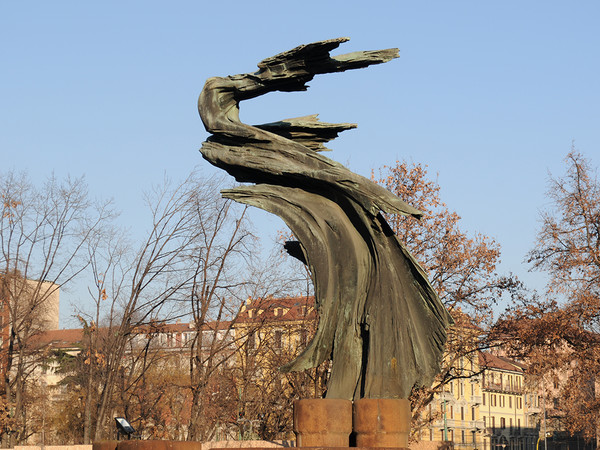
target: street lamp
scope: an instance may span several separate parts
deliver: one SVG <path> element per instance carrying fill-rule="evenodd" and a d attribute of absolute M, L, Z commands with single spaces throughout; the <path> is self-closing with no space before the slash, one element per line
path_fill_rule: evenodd
<path fill-rule="evenodd" d="M 447 401 L 445 397 L 445 389 L 444 387 L 443 396 L 444 394 L 443 405 L 443 420 L 444 428 L 443 427 L 444 438 L 443 436 L 444 441 L 448 441 L 448 429 L 447 424 L 446 405 Z"/>
<path fill-rule="evenodd" d="M 536 445 L 536 450 L 539 450 L 539 443 L 542 438 L 544 438 L 545 443 L 546 442 L 546 438 L 552 436 L 552 434 L 551 432 L 547 432 L 540 436 L 539 435 Z"/>

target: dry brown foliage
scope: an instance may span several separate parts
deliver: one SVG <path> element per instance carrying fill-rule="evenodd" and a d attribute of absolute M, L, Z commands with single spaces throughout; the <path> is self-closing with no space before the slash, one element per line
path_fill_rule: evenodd
<path fill-rule="evenodd" d="M 547 399 L 549 421 L 573 434 L 581 433 L 588 438 L 594 438 L 600 423 L 600 404 L 596 392 L 600 371 L 600 187 L 590 161 L 573 149 L 566 157 L 566 173 L 561 177 L 551 177 L 547 194 L 550 204 L 541 216 L 541 226 L 536 244 L 527 257 L 534 270 L 546 271 L 550 277 L 544 298 L 534 295 L 518 298 L 513 306 L 498 322 L 494 333 L 511 337 L 509 348 L 513 355 L 527 360 L 529 364 L 528 376 L 530 385 L 538 389 Z"/>

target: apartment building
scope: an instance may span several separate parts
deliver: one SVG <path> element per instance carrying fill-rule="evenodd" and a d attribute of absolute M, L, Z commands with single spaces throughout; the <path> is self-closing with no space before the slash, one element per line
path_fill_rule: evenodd
<path fill-rule="evenodd" d="M 482 400 L 481 384 L 475 375 L 478 371 L 478 361 L 475 352 L 473 355 L 459 357 L 455 361 L 462 376 L 450 381 L 443 386 L 440 392 L 435 394 L 434 399 L 426 409 L 423 414 L 427 416 L 428 426 L 417 434 L 417 438 L 424 441 L 452 442 L 455 448 L 468 449 L 483 449 L 484 425 L 480 408 Z"/>
<path fill-rule="evenodd" d="M 526 367 L 522 364 L 504 357 L 488 353 L 480 353 L 480 365 L 485 369 L 481 375 L 482 397 L 481 412 L 486 432 L 483 444 L 483 450 L 492 450 L 500 448 L 508 450 L 514 450 L 535 449 L 540 430 L 538 421 L 531 420 L 530 409 L 526 401 L 525 379 L 524 379 Z M 537 397 L 537 393 L 529 393 L 529 394 Z"/>

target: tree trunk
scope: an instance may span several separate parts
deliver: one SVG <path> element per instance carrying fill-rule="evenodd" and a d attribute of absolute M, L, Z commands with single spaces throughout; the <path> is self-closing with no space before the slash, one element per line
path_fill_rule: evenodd
<path fill-rule="evenodd" d="M 86 385 L 86 396 L 84 410 L 84 429 L 83 442 L 86 446 L 91 443 L 91 416 L 92 400 L 93 378 L 94 374 L 93 367 L 93 363 L 90 358 L 90 364 L 88 372 L 88 379 Z M 90 353 L 92 350 L 90 346 Z"/>

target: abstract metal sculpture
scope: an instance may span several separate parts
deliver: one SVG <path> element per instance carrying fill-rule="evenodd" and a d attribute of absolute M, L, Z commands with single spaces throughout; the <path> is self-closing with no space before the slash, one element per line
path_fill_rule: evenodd
<path fill-rule="evenodd" d="M 439 368 L 439 363 L 446 339 L 446 329 L 452 320 L 430 284 L 423 270 L 393 233 L 381 212 L 409 215 L 419 218 L 422 214 L 382 187 L 350 171 L 340 164 L 321 155 L 325 143 L 355 125 L 322 123 L 313 115 L 252 127 L 239 120 L 239 102 L 273 91 L 303 91 L 314 75 L 364 67 L 389 61 L 398 56 L 398 49 L 357 52 L 339 56 L 330 56 L 329 52 L 349 39 L 339 38 L 301 46 L 259 62 L 258 72 L 208 79 L 197 103 L 205 129 L 213 135 L 202 145 L 201 154 L 212 164 L 225 170 L 239 181 L 256 183 L 222 191 L 224 197 L 263 209 L 281 217 L 300 241 L 286 244 L 288 252 L 308 265 L 314 285 L 316 304 L 320 318 L 315 336 L 298 358 L 281 368 L 285 371 L 296 371 L 314 367 L 331 357 L 332 366 L 326 397 L 347 399 L 370 398 L 407 398 L 414 385 L 430 385 Z"/>

